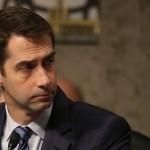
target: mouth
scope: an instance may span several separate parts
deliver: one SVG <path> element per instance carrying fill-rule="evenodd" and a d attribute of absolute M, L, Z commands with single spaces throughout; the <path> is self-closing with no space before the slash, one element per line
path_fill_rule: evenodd
<path fill-rule="evenodd" d="M 38 94 L 33 96 L 32 98 L 44 99 L 48 99 L 53 95 L 50 93 L 45 93 L 41 94 Z"/>
<path fill-rule="evenodd" d="M 40 99 L 45 99 L 50 98 L 51 94 L 49 92 L 48 94 L 44 94 L 35 96 L 33 97 Z"/>
<path fill-rule="evenodd" d="M 43 92 L 45 91 L 41 92 L 40 92 L 36 94 L 31 97 L 33 99 L 38 99 L 46 101 L 54 97 L 55 95 L 55 91 L 51 91 L 45 92 L 47 91 Z"/>

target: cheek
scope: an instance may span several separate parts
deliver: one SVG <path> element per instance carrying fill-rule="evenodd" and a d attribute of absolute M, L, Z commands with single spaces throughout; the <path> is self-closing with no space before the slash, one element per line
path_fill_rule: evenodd
<path fill-rule="evenodd" d="M 6 92 L 9 91 L 7 92 L 11 92 L 11 93 L 16 95 L 18 92 L 18 94 L 22 93 L 23 96 L 25 92 L 29 90 L 31 85 L 29 83 L 31 82 L 26 81 L 21 78 L 20 79 L 17 75 L 14 75 L 10 76 L 9 77 L 7 76 L 3 81 L 3 87 Z"/>

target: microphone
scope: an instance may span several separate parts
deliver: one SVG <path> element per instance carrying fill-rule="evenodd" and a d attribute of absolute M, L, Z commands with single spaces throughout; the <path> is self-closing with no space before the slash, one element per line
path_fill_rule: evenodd
<path fill-rule="evenodd" d="M 18 133 L 14 132 L 13 133 L 10 139 L 8 146 L 8 150 L 12 150 L 16 147 L 20 140 L 20 135 Z"/>

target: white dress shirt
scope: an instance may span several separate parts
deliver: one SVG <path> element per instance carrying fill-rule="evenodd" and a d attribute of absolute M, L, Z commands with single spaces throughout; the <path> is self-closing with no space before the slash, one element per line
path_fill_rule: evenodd
<path fill-rule="evenodd" d="M 29 139 L 28 144 L 30 150 L 41 150 L 42 145 L 45 134 L 45 129 L 48 121 L 51 114 L 52 108 L 52 104 L 51 107 L 42 112 L 38 118 L 34 121 L 29 124 L 28 123 L 28 128 L 29 126 L 31 130 L 32 128 L 33 133 Z M 21 126 L 13 120 L 9 114 L 7 107 L 6 105 L 6 124 L 4 130 L 4 134 L 3 136 L 1 146 L 2 144 L 2 150 L 6 150 L 8 149 L 8 145 L 10 137 L 11 134 L 14 129 L 18 126 Z M 18 146 L 15 146 L 17 147 L 13 150 L 17 150 Z"/>

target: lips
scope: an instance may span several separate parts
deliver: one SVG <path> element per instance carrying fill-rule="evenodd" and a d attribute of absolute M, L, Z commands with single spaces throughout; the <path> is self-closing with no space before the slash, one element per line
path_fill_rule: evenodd
<path fill-rule="evenodd" d="M 49 98 L 51 94 L 49 93 L 47 94 L 42 94 L 34 96 L 34 97 L 41 98 Z"/>
<path fill-rule="evenodd" d="M 38 93 L 33 95 L 31 98 L 34 98 L 45 99 L 49 98 L 55 95 L 55 91 L 42 91 L 44 92 L 40 92 Z"/>
<path fill-rule="evenodd" d="M 49 98 L 50 96 L 50 94 L 45 94 L 47 95 L 41 95 L 35 96 L 38 98 Z"/>

